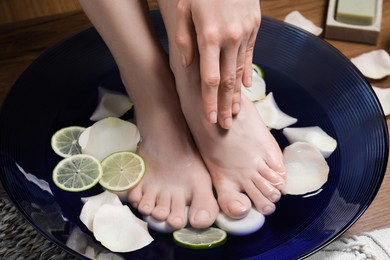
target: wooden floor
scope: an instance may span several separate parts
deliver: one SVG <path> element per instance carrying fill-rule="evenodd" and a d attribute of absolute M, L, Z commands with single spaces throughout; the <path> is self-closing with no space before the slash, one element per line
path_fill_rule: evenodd
<path fill-rule="evenodd" d="M 77 0 L 0 0 L 0 24 L 4 24 L 26 20 L 46 16 L 79 10 L 82 9 L 81 8 Z"/>
<path fill-rule="evenodd" d="M 0 25 L 16 22 L 53 15 L 75 11 L 81 10 L 78 0 L 0 0 Z M 156 0 L 150 0 L 148 1 L 150 8 L 157 9 L 157 4 Z"/>

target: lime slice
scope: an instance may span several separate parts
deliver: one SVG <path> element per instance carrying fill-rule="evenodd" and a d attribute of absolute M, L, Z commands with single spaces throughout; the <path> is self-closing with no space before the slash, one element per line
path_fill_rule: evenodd
<path fill-rule="evenodd" d="M 103 177 L 100 179 L 99 183 L 105 188 L 112 191 L 123 191 L 128 190 L 132 188 L 141 180 L 144 175 L 145 171 L 145 165 L 144 161 L 141 156 L 140 156 L 135 153 L 126 151 L 117 152 L 110 155 L 103 159 L 101 163 L 103 170 Z"/>
<path fill-rule="evenodd" d="M 227 237 L 227 233 L 223 230 L 218 228 L 210 227 L 205 229 L 185 228 L 177 230 L 173 232 L 173 237 L 176 243 L 180 245 L 188 248 L 197 249 L 204 249 L 216 247 L 221 245 L 225 243 Z"/>
<path fill-rule="evenodd" d="M 263 78 L 264 78 L 264 73 L 262 69 L 257 65 L 256 64 L 252 64 L 252 68 Z"/>
<path fill-rule="evenodd" d="M 66 127 L 59 130 L 52 136 L 51 141 L 51 146 L 55 153 L 64 158 L 77 154 L 81 154 L 81 148 L 78 142 L 79 137 L 81 134 L 85 129 L 84 127 L 76 126 L 69 126 L 71 127 Z"/>
<path fill-rule="evenodd" d="M 73 192 L 77 192 L 86 190 L 92 187 L 98 183 L 103 174 L 103 171 L 99 161 L 95 158 L 89 155 L 81 154 L 71 156 L 60 161 L 54 168 L 52 177 L 54 182 L 56 186 L 64 190 Z"/>

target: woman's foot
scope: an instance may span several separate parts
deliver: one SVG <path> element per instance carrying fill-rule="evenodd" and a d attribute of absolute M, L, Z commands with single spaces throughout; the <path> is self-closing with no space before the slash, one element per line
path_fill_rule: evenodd
<path fill-rule="evenodd" d="M 135 105 L 137 125 L 141 134 L 141 141 L 138 152 L 144 159 L 146 163 L 146 171 L 145 175 L 139 184 L 128 193 L 129 202 L 144 215 L 150 215 L 159 220 L 166 220 L 173 228 L 181 228 L 185 226 L 188 220 L 193 227 L 202 228 L 211 226 L 214 222 L 219 211 L 218 205 L 213 193 L 211 179 L 207 169 L 195 145 L 181 110 L 179 101 L 174 84 L 174 80 L 167 64 L 159 66 L 160 70 L 140 78 L 139 82 L 134 76 L 128 79 L 123 75 L 123 80 L 128 87 L 128 91 Z M 185 206 L 189 206 L 188 216 Z"/>
<path fill-rule="evenodd" d="M 195 227 L 208 227 L 214 222 L 219 211 L 217 202 L 213 194 L 210 176 L 194 143 L 180 108 L 179 100 L 175 89 L 173 76 L 168 64 L 166 56 L 153 31 L 149 17 L 147 1 L 116 1 L 108 3 L 107 1 L 82 1 L 83 8 L 108 46 L 119 68 L 123 81 L 136 108 L 137 125 L 141 132 L 142 142 L 138 151 L 145 160 L 147 169 L 144 177 L 136 187 L 129 192 L 129 200 L 141 213 L 151 215 L 160 220 L 165 220 L 175 228 L 183 227 L 189 218 L 191 224 Z M 189 206 L 188 219 L 186 213 L 186 206 Z"/>
<path fill-rule="evenodd" d="M 176 79 L 176 86 L 179 94 L 183 112 L 202 157 L 211 175 L 220 208 L 224 213 L 233 218 L 242 218 L 248 213 L 253 203 L 256 209 L 267 216 L 275 211 L 275 204 L 281 197 L 280 191 L 284 184 L 286 176 L 281 151 L 276 141 L 262 120 L 254 105 L 242 95 L 240 113 L 234 117 L 232 127 L 228 130 L 224 130 L 216 124 L 210 124 L 205 118 L 201 110 L 201 91 L 199 85 L 199 75 L 195 64 L 190 68 L 184 69 L 178 66 L 172 65 Z"/>
<path fill-rule="evenodd" d="M 242 218 L 248 213 L 253 204 L 260 212 L 266 215 L 273 213 L 275 209 L 275 204 L 281 196 L 280 190 L 285 182 L 285 173 L 282 154 L 276 141 L 263 122 L 254 105 L 244 97 L 241 97 L 240 112 L 233 119 L 232 125 L 229 130 L 224 130 L 216 124 L 212 124 L 207 121 L 202 110 L 202 99 L 199 66 L 199 55 L 195 53 L 195 58 L 190 66 L 185 69 L 182 65 L 182 58 L 175 42 L 176 16 L 175 9 L 178 1 L 166 1 L 160 0 L 159 4 L 168 35 L 170 55 L 170 64 L 175 77 L 177 91 L 185 118 L 204 161 L 211 175 L 220 208 L 224 213 L 233 218 Z"/>

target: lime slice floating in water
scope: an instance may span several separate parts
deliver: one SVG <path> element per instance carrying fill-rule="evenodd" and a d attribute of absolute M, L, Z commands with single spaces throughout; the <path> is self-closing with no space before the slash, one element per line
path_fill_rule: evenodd
<path fill-rule="evenodd" d="M 81 154 L 81 148 L 78 142 L 79 137 L 81 134 L 85 129 L 84 127 L 76 126 L 69 126 L 71 127 L 66 127 L 59 130 L 52 136 L 51 141 L 51 146 L 55 153 L 64 158 L 77 154 Z"/>
<path fill-rule="evenodd" d="M 81 154 L 77 154 L 64 159 L 59 162 L 54 168 L 52 177 L 55 185 L 61 189 L 68 191 L 75 192 L 84 191 L 96 185 L 99 181 L 103 175 L 103 171 L 99 161 L 95 158 L 89 155 Z"/>
<path fill-rule="evenodd" d="M 144 161 L 141 156 L 135 153 L 126 151 L 117 152 L 110 155 L 103 159 L 101 163 L 103 170 L 103 176 L 100 180 L 99 183 L 105 188 L 112 191 L 123 191 L 128 190 L 134 187 L 141 180 L 144 175 L 145 171 L 145 165 Z"/>
<path fill-rule="evenodd" d="M 180 245 L 188 248 L 197 249 L 204 249 L 216 247 L 221 245 L 225 243 L 227 238 L 227 234 L 224 230 L 214 227 L 210 227 L 205 229 L 185 228 L 177 230 L 173 232 L 173 237 L 176 243 Z"/>

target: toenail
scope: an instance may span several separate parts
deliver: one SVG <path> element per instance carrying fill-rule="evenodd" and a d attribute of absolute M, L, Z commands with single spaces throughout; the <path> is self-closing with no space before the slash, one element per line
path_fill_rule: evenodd
<path fill-rule="evenodd" d="M 285 181 L 284 183 L 284 180 L 281 181 L 276 183 L 271 183 L 271 185 L 275 186 L 284 185 Z"/>
<path fill-rule="evenodd" d="M 248 209 L 241 203 L 237 201 L 234 201 L 229 208 L 231 213 L 237 217 L 243 217 L 248 213 Z"/>
<path fill-rule="evenodd" d="M 272 194 L 271 197 L 272 202 L 276 202 L 280 199 L 280 195 L 278 194 Z"/>
<path fill-rule="evenodd" d="M 268 206 L 263 207 L 263 210 L 262 208 L 263 213 L 268 213 L 272 212 L 273 208 L 271 206 L 267 205 Z"/>
<path fill-rule="evenodd" d="M 162 209 L 159 209 L 158 212 L 159 215 L 162 215 L 166 213 L 166 210 Z"/>
<path fill-rule="evenodd" d="M 270 173 L 271 177 L 272 177 L 278 180 L 282 178 L 282 176 L 281 178 L 282 174 L 278 172 L 274 171 L 271 171 Z"/>
<path fill-rule="evenodd" d="M 145 211 L 149 210 L 150 206 L 149 208 L 149 205 L 145 205 L 141 208 Z"/>
<path fill-rule="evenodd" d="M 173 219 L 173 223 L 178 226 L 181 226 L 183 223 L 183 219 L 180 217 L 176 217 Z"/>
<path fill-rule="evenodd" d="M 197 221 L 202 221 L 210 218 L 210 213 L 208 211 L 204 210 L 199 210 L 196 214 L 194 220 Z"/>

